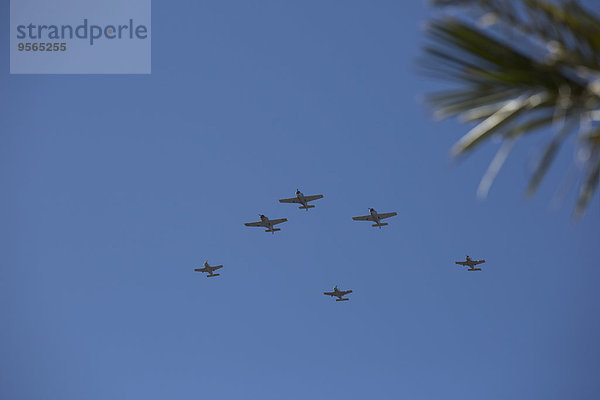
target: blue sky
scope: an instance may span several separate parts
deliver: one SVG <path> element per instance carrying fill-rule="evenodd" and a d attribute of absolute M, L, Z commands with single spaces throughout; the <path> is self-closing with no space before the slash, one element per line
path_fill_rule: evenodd
<path fill-rule="evenodd" d="M 0 328 L 0 399 L 293 399 L 341 397 L 347 399 L 593 399 L 600 390 L 600 298 L 597 256 L 600 215 L 597 195 L 580 223 L 571 220 L 572 195 L 557 210 L 549 204 L 570 163 L 574 150 L 565 147 L 536 197 L 526 201 L 523 194 L 541 136 L 531 137 L 514 151 L 485 201 L 476 200 L 475 189 L 498 145 L 491 142 L 459 164 L 449 159 L 447 150 L 469 128 L 454 121 L 435 122 L 420 97 L 439 85 L 418 75 L 417 63 L 429 10 L 420 2 L 234 2 L 181 2 L 153 3 L 152 36 L 152 76 L 9 76 L 7 31 L 2 35 L 0 146 L 1 221 Z M 381 230 L 350 220 L 370 208 L 399 213 Z M 243 225 L 261 214 L 290 219 L 275 236 Z M 297 187 L 306 194 L 325 194 L 308 213 L 276 201 L 293 195 Z M 453 264 L 467 254 L 488 260 L 481 273 L 469 273 Z M 225 265 L 219 277 L 208 280 L 192 270 L 205 261 Z M 337 285 L 355 290 L 350 301 L 338 303 L 320 293 Z"/>

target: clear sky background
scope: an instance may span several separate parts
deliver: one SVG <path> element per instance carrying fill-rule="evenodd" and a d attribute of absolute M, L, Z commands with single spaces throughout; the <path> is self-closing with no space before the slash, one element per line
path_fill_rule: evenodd
<path fill-rule="evenodd" d="M 582 221 L 572 221 L 573 192 L 558 208 L 551 206 L 555 191 L 570 165 L 574 149 L 564 148 L 537 196 L 527 201 L 523 195 L 538 147 L 547 139 L 536 135 L 515 148 L 485 202 L 475 199 L 476 186 L 499 144 L 491 142 L 460 163 L 449 160 L 448 149 L 469 127 L 453 121 L 435 122 L 419 97 L 440 85 L 418 75 L 417 59 L 424 40 L 421 28 L 431 11 L 419 1 L 330 1 L 284 2 L 276 1 L 153 2 L 151 76 L 9 76 L 8 29 L 0 35 L 0 186 L 0 398 L 13 400 L 60 399 L 358 399 L 596 399 L 600 389 L 600 302 L 598 256 L 600 212 L 597 194 Z M 399 213 L 381 230 L 350 218 L 367 213 L 368 207 Z M 275 235 L 242 225 L 261 214 L 289 219 Z M 306 194 L 325 194 L 308 213 L 276 200 L 293 196 L 297 187 Z M 453 263 L 467 255 L 488 260 L 482 272 L 470 273 Z M 192 270 L 205 261 L 225 265 L 219 278 L 208 279 Z M 339 303 L 321 294 L 335 285 L 355 290 L 350 301 Z M 7 17 L 8 1 L 0 10 Z"/>

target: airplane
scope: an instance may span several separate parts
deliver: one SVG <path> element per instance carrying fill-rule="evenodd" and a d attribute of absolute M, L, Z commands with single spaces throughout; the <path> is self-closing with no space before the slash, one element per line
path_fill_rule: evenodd
<path fill-rule="evenodd" d="M 378 214 L 373 208 L 369 208 L 370 214 L 365 216 L 352 217 L 353 220 L 360 221 L 371 221 L 376 223 L 371 226 L 380 228 L 389 224 L 387 223 L 381 223 L 380 220 L 391 217 L 395 216 L 398 214 L 395 212 Z"/>
<path fill-rule="evenodd" d="M 264 232 L 271 232 L 274 234 L 275 231 L 280 231 L 281 229 L 274 228 L 274 225 L 282 223 L 287 221 L 287 219 L 285 218 L 270 220 L 264 215 L 260 214 L 260 217 L 261 221 L 257 222 L 245 223 L 245 226 L 256 227 L 264 227 L 268 229 Z"/>
<path fill-rule="evenodd" d="M 481 271 L 481 268 L 473 268 L 477 265 L 480 264 L 485 263 L 485 260 L 472 260 L 470 256 L 466 255 L 466 261 L 460 261 L 454 262 L 459 265 L 467 266 L 469 267 L 468 271 Z"/>
<path fill-rule="evenodd" d="M 306 196 L 301 192 L 297 189 L 296 193 L 296 197 L 292 198 L 284 199 L 279 200 L 280 203 L 297 203 L 302 205 L 298 209 L 305 209 L 307 212 L 309 208 L 314 208 L 314 205 L 308 205 L 308 202 L 323 198 L 323 195 L 314 195 Z"/>
<path fill-rule="evenodd" d="M 211 266 L 210 266 L 208 262 L 204 262 L 204 268 L 193 269 L 195 270 L 193 271 L 209 273 L 206 277 L 209 277 L 220 276 L 220 274 L 215 274 L 213 273 L 214 271 L 223 267 L 223 265 Z"/>
<path fill-rule="evenodd" d="M 335 296 L 339 298 L 335 300 L 338 301 L 345 301 L 349 300 L 348 298 L 344 298 L 342 297 L 348 294 L 353 292 L 350 290 L 340 291 L 336 285 L 333 292 L 325 292 L 322 294 L 332 296 Z"/>

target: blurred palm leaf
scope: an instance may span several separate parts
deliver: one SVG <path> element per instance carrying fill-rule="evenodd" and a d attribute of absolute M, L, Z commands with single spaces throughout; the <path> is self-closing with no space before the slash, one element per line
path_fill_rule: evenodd
<path fill-rule="evenodd" d="M 600 51 L 600 20 L 574 1 L 524 0 L 435 0 L 434 5 L 445 12 L 430 22 L 427 33 L 429 39 L 422 64 L 426 74 L 454 83 L 456 87 L 428 95 L 428 100 L 436 110 L 436 115 L 443 118 L 457 116 L 476 125 L 456 143 L 452 150 L 454 156 L 467 153 L 492 136 L 499 137 L 508 144 L 502 146 L 482 180 L 478 193 L 485 194 L 516 140 L 525 135 L 540 130 L 551 135 L 533 174 L 527 192 L 531 194 L 536 191 L 562 144 L 574 133 L 580 134 L 577 162 L 582 166 L 581 183 L 575 213 L 582 214 L 597 187 L 600 174 Z"/>

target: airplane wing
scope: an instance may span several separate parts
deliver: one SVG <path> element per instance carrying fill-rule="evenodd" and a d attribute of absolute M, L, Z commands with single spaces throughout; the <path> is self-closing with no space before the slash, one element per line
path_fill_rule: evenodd
<path fill-rule="evenodd" d="M 245 223 L 244 225 L 246 226 L 255 227 L 262 227 L 265 225 L 261 222 L 263 221 L 260 221 L 258 222 Z"/>
<path fill-rule="evenodd" d="M 284 203 L 300 203 L 299 199 L 296 197 L 293 198 L 281 199 L 280 198 L 279 202 Z"/>
<path fill-rule="evenodd" d="M 285 218 L 280 219 L 270 220 L 271 224 L 274 225 L 282 223 L 287 221 L 287 219 Z"/>
<path fill-rule="evenodd" d="M 464 266 L 468 266 L 469 265 L 465 262 L 459 261 L 454 263 L 460 265 Z"/>
<path fill-rule="evenodd" d="M 353 220 L 360 221 L 374 221 L 372 215 L 368 215 L 364 216 L 352 217 Z"/>
<path fill-rule="evenodd" d="M 219 265 L 217 266 L 213 266 L 212 269 L 213 271 L 219 269 L 223 267 L 223 265 Z"/>
<path fill-rule="evenodd" d="M 336 296 L 335 292 L 325 292 L 322 294 L 332 296 Z"/>
<path fill-rule="evenodd" d="M 477 260 L 479 261 L 475 261 L 475 263 L 476 265 L 480 264 L 485 263 L 485 260 Z"/>
<path fill-rule="evenodd" d="M 396 212 L 392 212 L 390 213 L 386 213 L 378 214 L 379 219 L 383 219 L 395 216 L 398 214 Z"/>
<path fill-rule="evenodd" d="M 199 272 L 207 272 L 208 274 L 209 270 L 205 267 L 204 268 L 194 269 L 194 271 Z"/>
<path fill-rule="evenodd" d="M 323 198 L 323 195 L 313 195 L 309 196 L 304 196 L 305 200 L 308 202 Z"/>
<path fill-rule="evenodd" d="M 348 294 L 352 293 L 352 290 L 345 290 L 347 291 L 342 291 L 342 296 L 344 296 Z"/>

